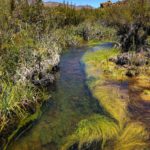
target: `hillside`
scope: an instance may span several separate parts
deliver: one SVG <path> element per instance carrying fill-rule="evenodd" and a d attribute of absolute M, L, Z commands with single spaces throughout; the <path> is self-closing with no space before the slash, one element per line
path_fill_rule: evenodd
<path fill-rule="evenodd" d="M 44 6 L 49 7 L 57 7 L 65 4 L 62 3 L 56 2 L 44 2 Z M 76 9 L 80 9 L 84 8 L 89 9 L 93 9 L 93 7 L 89 5 L 80 5 L 76 6 L 76 5 L 69 4 L 70 7 L 75 7 Z"/>

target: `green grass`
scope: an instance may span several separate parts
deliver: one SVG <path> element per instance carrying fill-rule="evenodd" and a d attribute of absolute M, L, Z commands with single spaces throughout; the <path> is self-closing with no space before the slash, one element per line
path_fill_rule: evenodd
<path fill-rule="evenodd" d="M 148 143 L 147 145 L 148 134 L 146 130 L 144 125 L 139 122 L 135 122 L 130 119 L 129 114 L 127 107 L 128 103 L 128 96 L 126 99 L 122 99 L 124 93 L 121 93 L 120 89 L 116 86 L 112 85 L 110 81 L 117 81 L 126 80 L 125 74 L 125 70 L 117 67 L 116 65 L 108 60 L 110 57 L 114 57 L 118 55 L 121 51 L 115 49 L 107 50 L 101 50 L 94 52 L 89 52 L 84 55 L 82 60 L 85 64 L 86 68 L 87 84 L 94 97 L 95 97 L 108 115 L 106 116 L 96 115 L 89 118 L 81 121 L 78 125 L 76 131 L 72 135 L 67 138 L 62 150 L 66 150 L 77 143 L 80 150 L 84 144 L 88 146 L 94 142 L 100 142 L 101 144 L 100 149 L 105 150 L 148 150 Z"/>
<path fill-rule="evenodd" d="M 88 52 L 84 55 L 82 61 L 83 59 L 83 62 L 87 64 L 88 63 L 93 61 L 97 61 L 95 62 L 100 61 L 106 60 L 111 56 L 117 56 L 115 55 L 119 54 L 119 50 L 115 49 L 110 49 L 112 50 L 108 49 L 103 49 L 105 50 L 100 50 L 93 52 Z"/>
<path fill-rule="evenodd" d="M 62 148 L 62 150 L 66 150 L 68 148 L 72 145 L 76 143 L 78 143 L 79 150 L 81 147 L 82 149 L 83 144 L 88 144 L 93 142 L 94 141 L 102 141 L 102 148 L 106 141 L 112 139 L 117 136 L 118 132 L 118 127 L 116 123 L 110 119 L 104 116 L 98 115 L 94 115 L 87 119 L 81 121 L 78 125 L 77 129 L 74 134 L 70 136 L 67 140 L 68 142 Z"/>
<path fill-rule="evenodd" d="M 78 125 L 76 130 L 72 135 L 67 138 L 65 143 L 62 147 L 61 150 L 65 150 L 69 149 L 72 145 L 78 144 L 78 150 L 82 149 L 83 146 L 87 146 L 87 147 L 94 142 L 100 142 L 102 146 L 98 149 L 107 150 L 139 150 L 143 149 L 147 150 L 148 145 L 146 142 L 148 138 L 148 134 L 145 129 L 143 125 L 138 122 L 126 124 L 124 128 L 122 130 L 118 125 L 118 124 L 111 119 L 105 116 L 99 115 L 94 115 L 87 119 L 82 120 Z"/>
<path fill-rule="evenodd" d="M 115 67 L 114 64 L 110 63 L 108 60 L 110 57 L 115 56 L 119 53 L 119 51 L 115 49 L 111 49 L 113 50 L 102 50 L 94 52 L 90 52 L 84 55 L 83 60 L 83 61 L 86 65 L 87 83 L 89 88 L 93 94 L 94 97 L 96 97 L 100 104 L 104 109 L 107 112 L 114 118 L 117 120 L 120 125 L 120 127 L 123 126 L 123 125 L 126 120 L 127 113 L 126 108 L 126 103 L 124 103 L 121 99 L 121 97 L 119 89 L 116 87 L 112 88 L 111 85 L 106 85 L 107 80 L 110 79 L 118 73 L 119 70 L 117 68 L 115 71 Z M 109 77 L 109 79 L 106 75 L 108 71 Z M 91 78 L 93 78 L 96 80 L 92 80 L 91 82 Z"/>
<path fill-rule="evenodd" d="M 0 95 L 1 102 L 0 105 L 0 109 L 2 113 L 7 115 L 8 114 L 12 111 L 17 114 L 21 115 L 23 112 L 21 113 L 19 107 L 19 106 L 24 100 L 29 101 L 34 100 L 34 94 L 33 96 L 34 91 L 33 93 L 32 88 L 31 86 L 24 85 L 19 83 L 19 84 L 14 85 L 10 82 L 6 83 L 8 82 L 3 82 L 2 85 L 2 93 Z M 20 112 L 20 113 L 16 113 L 19 112 Z"/>
<path fill-rule="evenodd" d="M 8 81 L 9 82 L 1 82 L 2 90 L 0 94 L 0 102 L 1 100 L 0 107 L 0 115 L 1 113 L 0 120 L 1 120 L 0 125 L 0 133 L 8 124 L 8 122 L 16 118 L 17 117 L 19 121 L 20 120 L 25 119 L 26 117 L 30 115 L 29 109 L 32 105 L 32 107 L 36 107 L 36 105 L 39 105 L 39 102 L 40 100 L 44 101 L 46 99 L 48 99 L 48 94 L 42 90 L 38 90 L 32 85 L 28 83 L 20 83 L 14 84 Z M 15 115 L 16 117 L 14 117 Z"/>
<path fill-rule="evenodd" d="M 148 150 L 148 147 L 147 140 L 149 137 L 149 136 L 146 130 L 143 125 L 138 122 L 133 122 L 135 123 L 130 123 L 126 125 L 124 129 L 122 130 L 117 138 L 117 139 L 114 143 L 115 150 L 141 150 L 143 149 Z"/>

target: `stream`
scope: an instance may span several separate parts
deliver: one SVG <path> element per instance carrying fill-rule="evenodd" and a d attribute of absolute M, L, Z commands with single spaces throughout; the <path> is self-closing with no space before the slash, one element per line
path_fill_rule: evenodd
<path fill-rule="evenodd" d="M 93 114 L 98 113 L 103 113 L 101 108 L 98 103 L 91 95 L 87 88 L 85 83 L 86 77 L 84 71 L 84 65 L 80 61 L 84 53 L 89 50 L 93 51 L 105 48 L 111 48 L 113 43 L 105 43 L 107 44 L 97 45 L 90 48 L 86 47 L 78 48 L 72 48 L 70 49 L 62 55 L 60 63 L 60 70 L 58 74 L 58 80 L 57 78 L 55 89 L 51 91 L 52 98 L 47 106 L 45 106 L 42 116 L 40 118 L 33 127 L 22 135 L 18 137 L 12 142 L 8 148 L 10 150 L 59 150 L 60 145 L 62 144 L 65 138 L 73 132 L 77 125 L 79 121 L 88 117 Z"/>

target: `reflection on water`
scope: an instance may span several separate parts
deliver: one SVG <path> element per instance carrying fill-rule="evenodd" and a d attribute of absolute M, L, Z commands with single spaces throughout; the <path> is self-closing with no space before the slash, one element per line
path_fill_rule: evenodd
<path fill-rule="evenodd" d="M 45 107 L 42 117 L 38 121 L 33 128 L 17 139 L 9 146 L 8 150 L 58 150 L 64 139 L 74 131 L 78 122 L 83 119 L 87 118 L 93 114 L 98 113 L 103 113 L 97 101 L 93 98 L 92 98 L 85 85 L 85 77 L 82 64 L 80 62 L 81 58 L 86 51 L 87 50 L 95 51 L 100 49 L 110 48 L 114 45 L 111 43 L 105 43 L 107 44 L 98 45 L 94 47 L 90 48 L 79 48 L 81 49 L 72 48 L 61 57 L 60 70 L 56 84 L 56 88 L 55 91 L 51 91 L 52 100 L 50 100 L 50 104 Z M 139 98 L 139 95 L 128 88 L 128 82 L 117 83 L 111 82 L 111 86 L 117 87 L 121 89 L 126 96 L 132 97 L 132 101 L 130 103 L 129 110 L 133 117 L 143 122 L 145 121 L 145 124 L 149 125 L 150 121 L 150 111 L 148 111 L 150 107 L 147 103 L 141 102 L 137 103 L 137 99 Z"/>
<path fill-rule="evenodd" d="M 82 56 L 88 48 L 83 48 L 77 49 L 73 48 L 75 49 L 71 49 L 62 56 L 60 64 L 60 70 L 58 79 L 56 83 L 56 90 L 51 93 L 53 100 L 51 105 L 47 107 L 42 116 L 34 127 L 23 135 L 17 139 L 9 146 L 9 150 L 57 150 L 63 141 L 65 137 L 71 133 L 75 128 L 77 124 L 80 120 L 89 116 L 95 113 L 102 113 L 101 109 L 96 100 L 91 97 L 86 88 L 85 83 L 85 76 L 83 71 L 83 67 L 80 62 Z M 97 47 L 90 48 L 90 50 L 98 50 L 101 46 L 95 46 Z M 101 47 L 102 48 L 106 47 L 110 47 L 113 45 L 109 43 Z"/>

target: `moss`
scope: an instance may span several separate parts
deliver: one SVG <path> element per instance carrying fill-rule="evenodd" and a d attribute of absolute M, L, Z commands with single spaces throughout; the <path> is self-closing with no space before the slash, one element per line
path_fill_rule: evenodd
<path fill-rule="evenodd" d="M 6 150 L 8 146 L 9 143 L 10 145 L 10 143 L 13 139 L 14 138 L 20 133 L 18 132 L 22 132 L 23 128 L 24 128 L 28 125 L 36 120 L 38 120 L 36 119 L 40 117 L 42 113 L 39 106 L 38 108 L 37 106 L 36 111 L 33 115 L 29 115 L 29 116 L 21 120 L 17 128 L 8 138 L 7 143 L 4 147 L 4 150 Z"/>

